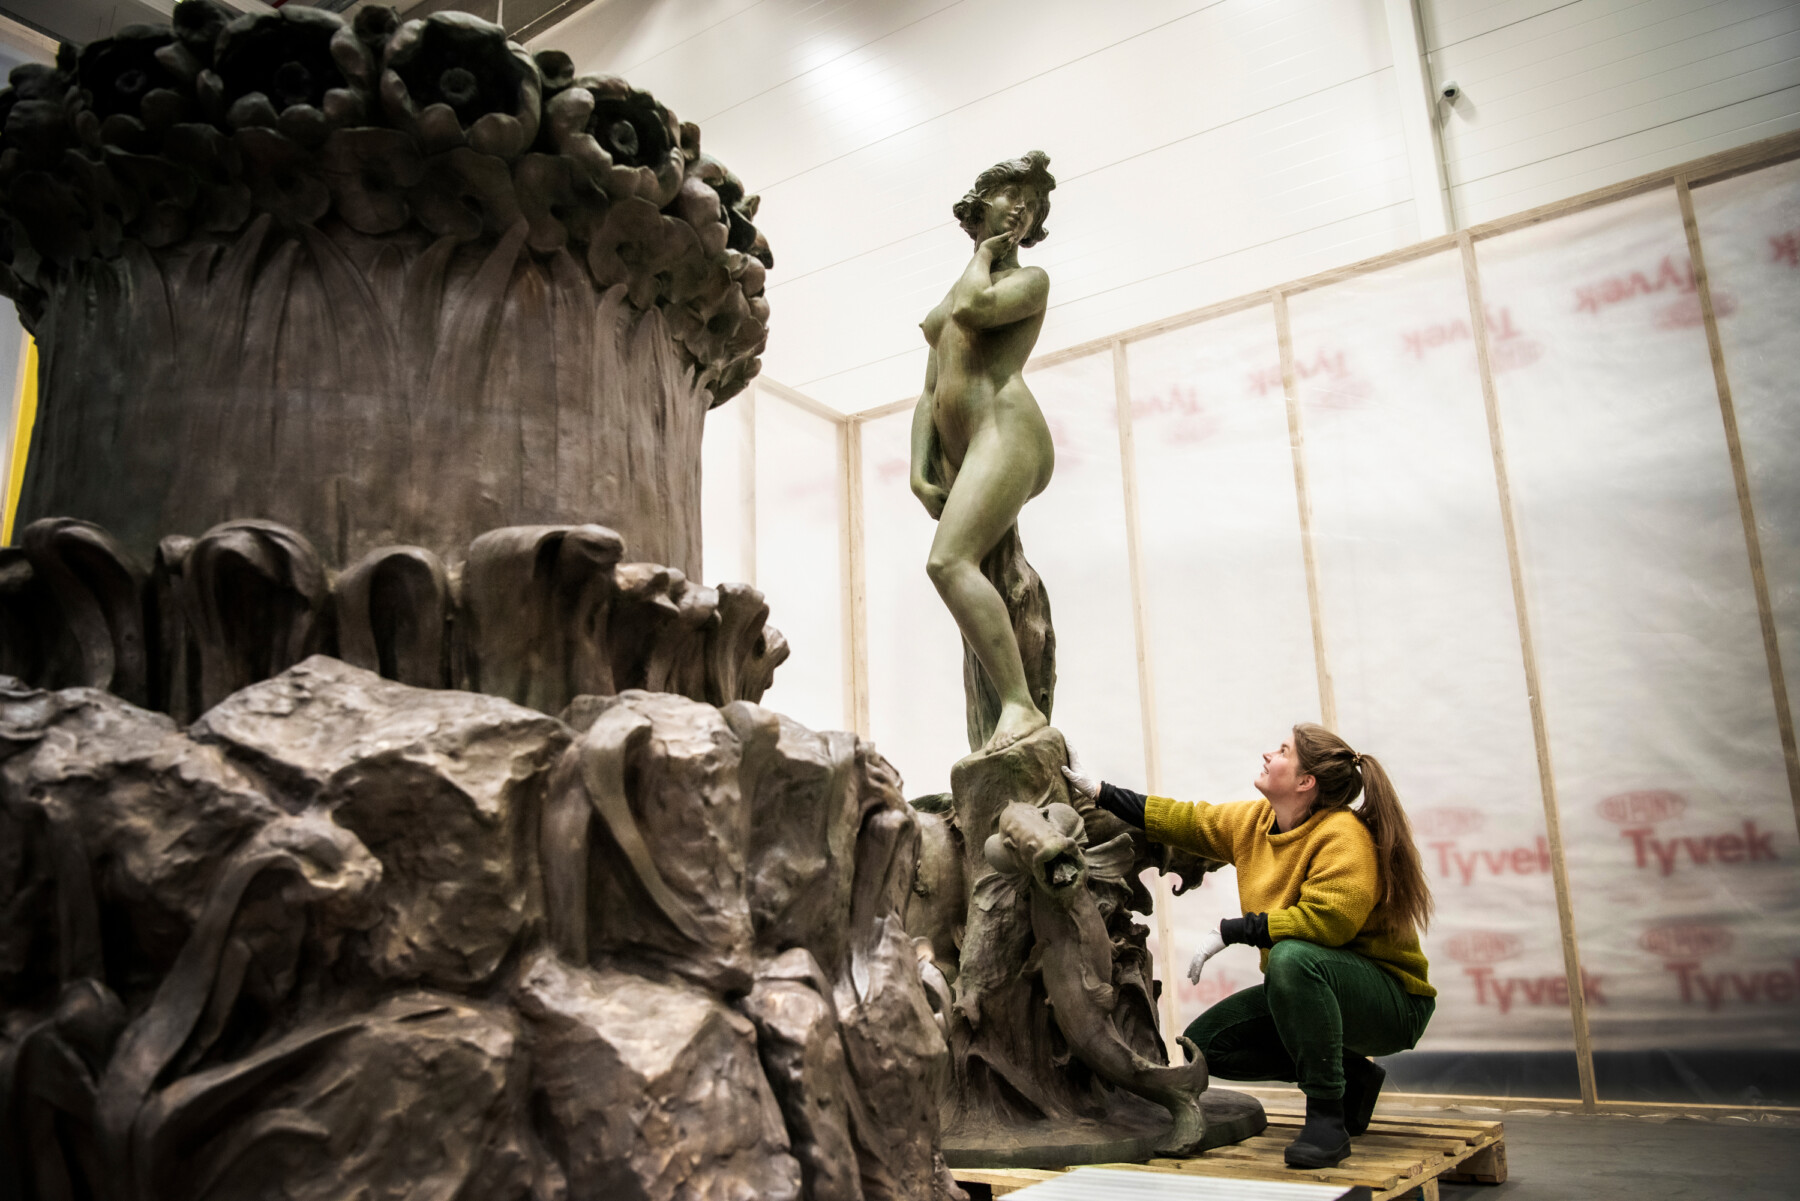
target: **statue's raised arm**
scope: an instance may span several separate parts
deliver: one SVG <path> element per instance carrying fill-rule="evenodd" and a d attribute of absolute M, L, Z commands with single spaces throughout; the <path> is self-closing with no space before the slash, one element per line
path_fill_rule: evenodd
<path fill-rule="evenodd" d="M 1047 718 L 1034 701 L 1007 606 L 980 564 L 1015 524 L 1022 506 L 1047 486 L 1055 464 L 1051 433 L 1021 374 L 1043 324 L 1049 289 L 1047 272 L 1018 263 L 1018 249 L 1042 241 L 1054 183 L 1045 153 L 1034 151 L 984 170 L 953 211 L 977 246 L 962 275 L 920 325 L 931 348 L 925 384 L 913 425 L 911 486 L 938 525 L 927 565 L 928 573 L 999 698 L 1000 712 L 984 750 L 998 750 L 1046 726 Z"/>

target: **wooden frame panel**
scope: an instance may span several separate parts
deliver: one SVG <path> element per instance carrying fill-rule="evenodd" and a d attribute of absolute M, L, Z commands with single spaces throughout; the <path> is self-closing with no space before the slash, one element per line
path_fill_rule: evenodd
<path fill-rule="evenodd" d="M 1528 606 L 1495 387 L 1490 359 L 1486 318 L 1472 236 L 1465 233 L 1458 237 L 1497 487 L 1536 754 L 1563 953 L 1582 1104 L 1585 1112 L 1593 1112 L 1598 1098 L 1585 994 L 1563 846 L 1557 795 Z"/>
<path fill-rule="evenodd" d="M 1687 176 L 1677 175 L 1675 183 L 1707 339 L 1750 566 L 1791 799 L 1798 829 L 1800 825 L 1800 753 L 1797 749 L 1793 716 L 1781 660 L 1780 648 L 1733 398 L 1698 226 Z"/>

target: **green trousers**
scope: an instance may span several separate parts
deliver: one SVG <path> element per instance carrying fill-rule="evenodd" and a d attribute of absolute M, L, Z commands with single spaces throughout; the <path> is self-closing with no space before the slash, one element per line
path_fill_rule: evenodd
<path fill-rule="evenodd" d="M 1295 939 L 1283 939 L 1270 949 L 1265 983 L 1234 994 L 1201 1014 L 1185 1031 L 1204 1056 L 1212 1075 L 1226 1080 L 1297 1082 L 1307 1097 L 1340 1099 L 1344 1088 L 1342 1052 L 1368 1056 L 1387 1055 L 1416 1046 L 1435 1008 L 1435 999 L 1408 994 L 1396 979 L 1373 961 L 1355 953 Z"/>

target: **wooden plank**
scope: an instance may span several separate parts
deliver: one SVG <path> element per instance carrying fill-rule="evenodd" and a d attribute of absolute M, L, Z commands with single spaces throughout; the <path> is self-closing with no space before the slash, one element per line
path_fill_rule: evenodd
<path fill-rule="evenodd" d="M 1145 778 L 1149 794 L 1162 795 L 1160 732 L 1150 641 L 1136 469 L 1134 432 L 1127 353 L 1121 341 L 1112 345 L 1116 421 L 1118 432 L 1130 589 L 1131 593 Z M 1180 969 L 1174 949 L 1170 912 L 1174 901 L 1164 875 L 1155 876 L 1153 907 L 1157 940 L 1158 976 L 1165 982 L 1174 982 Z M 1162 1036 L 1170 1062 L 1180 1062 L 1184 1052 L 1179 1048 L 1174 986 L 1164 987 L 1158 1004 Z"/>
<path fill-rule="evenodd" d="M 1396 1122 L 1378 1118 L 1364 1137 L 1385 1136 L 1391 1132 L 1392 1136 L 1441 1140 L 1466 1146 L 1478 1145 L 1504 1136 L 1500 1123 L 1475 1125 L 1458 1123 L 1430 1126 L 1410 1121 Z M 1271 1122 L 1271 1129 L 1299 1130 L 1303 1123 L 1297 1118 L 1291 1122 Z"/>
<path fill-rule="evenodd" d="M 1444 1178 L 1453 1181 L 1470 1181 L 1491 1184 L 1505 1183 L 1507 1176 L 1507 1162 L 1504 1142 L 1497 1142 L 1479 1150 L 1444 1174 Z"/>
<path fill-rule="evenodd" d="M 1467 1152 L 1471 1144 L 1470 1140 L 1461 1137 L 1447 1138 L 1397 1132 L 1377 1132 L 1372 1130 L 1358 1138 L 1357 1146 L 1367 1146 L 1379 1149 L 1391 1148 L 1397 1151 L 1418 1152 L 1446 1156 L 1455 1156 Z"/>
<path fill-rule="evenodd" d="M 1161 796 L 1161 768 L 1154 680 L 1149 649 L 1148 617 L 1142 549 L 1128 363 L 1124 345 L 1116 341 L 1112 347 L 1116 423 L 1118 434 L 1130 588 L 1131 592 L 1145 777 L 1150 793 Z"/>
<path fill-rule="evenodd" d="M 1378 1112 L 1371 1121 L 1371 1130 L 1392 1128 L 1400 1126 L 1467 1130 L 1473 1132 L 1492 1132 L 1497 1134 L 1503 1131 L 1504 1123 L 1500 1120 L 1464 1118 L 1441 1118 L 1411 1114 L 1397 1115 L 1384 1115 Z M 1305 1111 L 1274 1104 L 1265 1104 L 1265 1114 L 1273 1125 L 1278 1121 L 1290 1121 L 1296 1126 L 1303 1124 Z M 1554 1103 L 1536 1098 L 1531 1108 L 1541 1108 Z M 1422 1097 L 1430 1094 L 1404 1094 L 1410 1098 Z M 1564 1099 L 1553 1104 L 1567 1104 L 1569 1099 Z M 1383 1093 L 1384 1102 L 1391 1099 L 1389 1094 Z"/>
<path fill-rule="evenodd" d="M 1561 832 L 1558 802 L 1530 619 L 1494 380 L 1490 359 L 1481 286 L 1472 237 L 1467 233 L 1460 235 L 1464 274 L 1505 539 L 1533 732 L 1559 921 L 1583 1109 L 1591 1113 L 1597 1099 L 1589 1025 Z"/>
<path fill-rule="evenodd" d="M 1796 737 L 1752 497 L 1701 239 L 1687 178 L 1678 175 L 1675 186 L 1686 233 L 1720 407 L 1757 604 L 1767 666 L 1796 825 L 1800 829 L 1800 751 L 1796 745 Z"/>
<path fill-rule="evenodd" d="M 1368 1133 L 1353 1140 L 1351 1157 L 1330 1169 L 1302 1170 L 1287 1168 L 1283 1156 L 1292 1131 L 1276 1121 L 1298 1124 L 1299 1114 L 1280 1111 L 1271 1115 L 1274 1134 L 1265 1133 L 1235 1145 L 1215 1149 L 1185 1160 L 1159 1156 L 1146 1162 L 1094 1165 L 1115 1169 L 1233 1179 L 1309 1182 L 1370 1188 L 1374 1200 L 1437 1196 L 1439 1179 L 1495 1182 L 1506 1177 L 1502 1123 L 1473 1120 L 1377 1118 Z M 957 1179 L 972 1182 L 997 1181 L 996 1196 L 1055 1174 L 1020 1170 L 995 1170 L 981 1173 L 959 1170 Z M 1409 1128 L 1428 1130 L 1430 1134 L 1407 1133 Z"/>
<path fill-rule="evenodd" d="M 840 427 L 845 472 L 844 503 L 846 554 L 846 595 L 848 646 L 848 701 L 846 709 L 855 733 L 864 739 L 871 738 L 868 634 L 861 424 L 847 420 Z"/>
<path fill-rule="evenodd" d="M 920 396 L 914 395 L 863 410 L 852 415 L 852 419 L 858 421 L 867 421 L 905 411 L 911 411 L 919 402 Z"/>
<path fill-rule="evenodd" d="M 758 575 L 756 434 L 757 430 L 757 389 L 753 384 L 739 400 L 743 432 L 740 442 L 739 467 L 740 507 L 744 524 L 742 529 L 743 549 L 742 553 L 747 577 L 743 582 L 755 588 Z"/>
<path fill-rule="evenodd" d="M 1313 642 L 1322 724 L 1335 732 L 1338 728 L 1334 689 L 1327 660 L 1318 571 L 1312 532 L 1312 518 L 1305 466 L 1304 446 L 1299 407 L 1297 378 L 1286 297 L 1280 290 L 1269 294 L 1274 307 L 1282 379 L 1285 394 Z"/>
<path fill-rule="evenodd" d="M 1514 1111 L 1537 1111 L 1555 1113 L 1583 1112 L 1579 1096 L 1543 1097 L 1383 1091 L 1375 1120 L 1396 1120 L 1391 1116 L 1396 1109 L 1452 1110 L 1466 1107 L 1503 1113 Z M 1800 1106 L 1708 1104 L 1677 1102 L 1612 1101 L 1598 1100 L 1592 1112 L 1628 1116 L 1655 1115 L 1688 1115 L 1709 1120 L 1742 1119 L 1800 1126 Z M 1237 1090 L 1264 1101 L 1266 1107 L 1280 1108 L 1290 1106 L 1299 1095 L 1294 1088 L 1248 1085 Z M 1397 1119 L 1412 1122 L 1442 1122 L 1451 1120 L 1416 1117 L 1406 1114 Z M 1461 1119 L 1464 1124 L 1475 1120 Z"/>
<path fill-rule="evenodd" d="M 1440 1201 L 1440 1191 L 1437 1177 L 1429 1177 L 1419 1187 L 1418 1197 L 1419 1201 Z M 1394 1194 L 1399 1197 L 1405 1194 Z"/>

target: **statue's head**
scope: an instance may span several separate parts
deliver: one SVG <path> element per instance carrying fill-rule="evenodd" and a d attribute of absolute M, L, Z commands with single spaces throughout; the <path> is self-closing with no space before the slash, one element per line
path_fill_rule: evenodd
<path fill-rule="evenodd" d="M 1020 245 L 1030 247 L 1043 240 L 1048 232 L 1045 224 L 1050 207 L 1050 194 L 1057 182 L 1048 170 L 1049 156 L 1042 151 L 1034 150 L 1021 157 L 1000 162 L 982 172 L 970 190 L 953 208 L 953 213 L 965 231 L 977 242 L 1005 231 L 1004 218 L 1017 205 L 1031 205 L 1034 211 L 1033 223 Z M 1006 201 L 996 206 L 997 199 Z"/>

